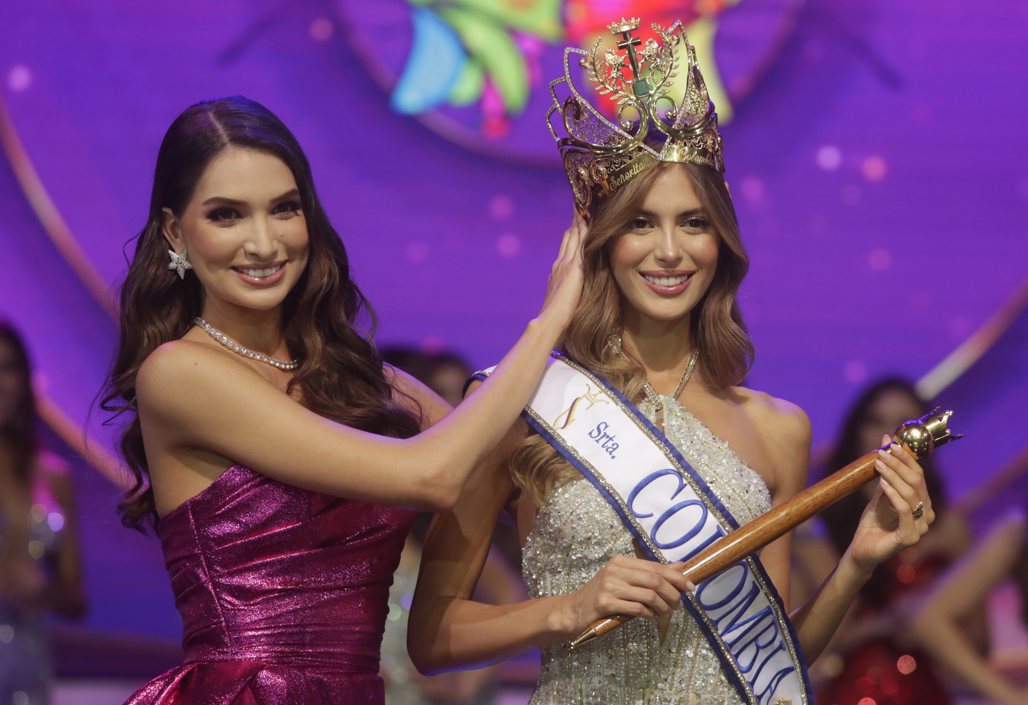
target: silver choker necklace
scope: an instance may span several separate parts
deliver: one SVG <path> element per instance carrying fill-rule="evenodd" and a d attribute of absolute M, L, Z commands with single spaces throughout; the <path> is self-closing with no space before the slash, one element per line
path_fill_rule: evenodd
<path fill-rule="evenodd" d="M 195 317 L 192 322 L 199 327 L 223 346 L 236 354 L 268 364 L 284 371 L 290 371 L 298 368 L 299 364 L 298 360 L 283 361 L 252 350 L 239 344 L 217 329 L 200 317 Z"/>

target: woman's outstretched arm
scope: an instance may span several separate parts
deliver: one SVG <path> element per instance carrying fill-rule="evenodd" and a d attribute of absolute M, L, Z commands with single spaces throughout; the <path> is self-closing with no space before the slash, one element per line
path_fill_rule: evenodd
<path fill-rule="evenodd" d="M 940 663 L 990 700 L 1003 705 L 1022 705 L 1028 701 L 1028 689 L 1010 682 L 992 668 L 961 627 L 960 620 L 983 604 L 992 590 L 1011 575 L 1013 571 L 1028 555 L 1028 519 L 1022 510 L 1004 517 L 982 541 L 937 584 L 912 619 L 912 636 L 917 643 Z"/>
<path fill-rule="evenodd" d="M 504 436 L 531 395 L 543 371 L 550 351 L 558 342 L 577 305 L 582 283 L 581 242 L 585 227 L 578 220 L 565 234 L 559 257 L 554 264 L 543 308 L 475 397 L 423 433 L 408 439 L 387 438 L 352 429 L 318 416 L 284 394 L 254 370 L 210 346 L 182 339 L 161 346 L 143 362 L 136 381 L 137 400 L 159 512 L 167 512 L 187 497 L 171 498 L 161 480 L 221 458 L 244 464 L 282 482 L 315 491 L 369 501 L 412 505 L 435 509 L 451 507 L 469 473 Z"/>

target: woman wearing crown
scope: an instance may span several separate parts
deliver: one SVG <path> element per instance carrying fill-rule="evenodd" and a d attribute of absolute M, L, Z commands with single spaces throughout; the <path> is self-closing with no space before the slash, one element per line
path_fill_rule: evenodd
<path fill-rule="evenodd" d="M 566 50 L 565 76 L 551 84 L 563 134 L 554 129 L 579 210 L 590 226 L 584 242 L 585 283 L 579 308 L 525 414 L 448 514 L 441 515 L 428 536 L 407 641 L 416 666 L 428 672 L 505 657 L 536 646 L 544 654 L 534 705 L 586 703 L 811 703 L 804 665 L 822 650 L 858 590 L 878 563 L 919 539 L 934 519 L 921 468 L 909 454 L 892 445 L 877 461 L 880 482 L 846 554 L 809 603 L 789 613 L 790 535 L 699 586 L 689 585 L 675 567 L 717 538 L 790 498 L 806 485 L 810 429 L 805 413 L 788 403 L 740 386 L 754 353 L 735 298 L 748 265 L 725 181 L 717 123 L 691 48 L 677 25 L 644 44 L 632 36 L 637 20 L 610 26 L 624 54 Z M 494 607 L 469 600 L 496 520 L 505 507 L 516 516 L 523 543 L 523 570 L 532 600 Z M 612 94 L 629 122 L 610 123 L 571 85 L 572 56 L 603 94 Z M 599 618 L 617 614 L 638 617 L 610 635 L 573 648 L 567 643 Z M 671 95 L 674 74 L 688 76 L 685 92 Z M 571 92 L 565 101 L 556 96 L 561 85 Z"/>
<path fill-rule="evenodd" d="M 139 237 L 121 296 L 121 338 L 104 406 L 129 418 L 120 447 L 138 482 L 121 508 L 127 525 L 155 524 L 184 626 L 185 664 L 154 679 L 130 698 L 131 705 L 208 705 L 294 703 L 383 705 L 384 695 L 378 665 L 389 587 L 416 506 L 436 510 L 452 505 L 470 471 L 515 419 L 533 384 L 575 307 L 581 287 L 579 227 L 567 231 L 543 310 L 510 352 L 484 395 L 446 417 L 447 404 L 412 379 L 383 364 L 373 345 L 355 326 L 366 305 L 350 275 L 346 254 L 317 197 L 307 159 L 287 127 L 263 106 L 239 96 L 203 102 L 186 109 L 169 127 L 158 154 L 148 220 Z"/>

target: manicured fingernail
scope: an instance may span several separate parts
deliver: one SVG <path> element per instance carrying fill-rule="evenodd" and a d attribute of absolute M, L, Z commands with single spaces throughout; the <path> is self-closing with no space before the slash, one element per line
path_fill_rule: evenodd
<path fill-rule="evenodd" d="M 879 470 L 883 470 L 887 469 L 887 466 L 882 459 L 876 459 L 875 462 L 875 467 Z"/>

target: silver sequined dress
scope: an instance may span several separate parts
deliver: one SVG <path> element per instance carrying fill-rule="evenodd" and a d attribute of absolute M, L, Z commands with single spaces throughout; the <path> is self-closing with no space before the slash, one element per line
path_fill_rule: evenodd
<path fill-rule="evenodd" d="M 530 705 L 734 705 L 742 702 L 695 621 L 684 608 L 675 612 L 662 644 L 652 620 L 635 619 L 618 630 L 571 652 L 563 642 L 543 650 L 541 676 Z M 583 479 L 569 482 L 554 490 L 539 511 L 523 550 L 523 572 L 531 596 L 539 597 L 570 593 L 582 587 L 613 555 L 634 555 L 633 539 L 616 514 L 590 483 Z M 770 510 L 770 494 L 761 477 L 741 460 L 725 443 L 670 397 L 663 397 L 666 435 L 740 523 L 745 523 Z M 643 401 L 638 408 L 652 421 L 655 417 L 653 404 Z"/>

